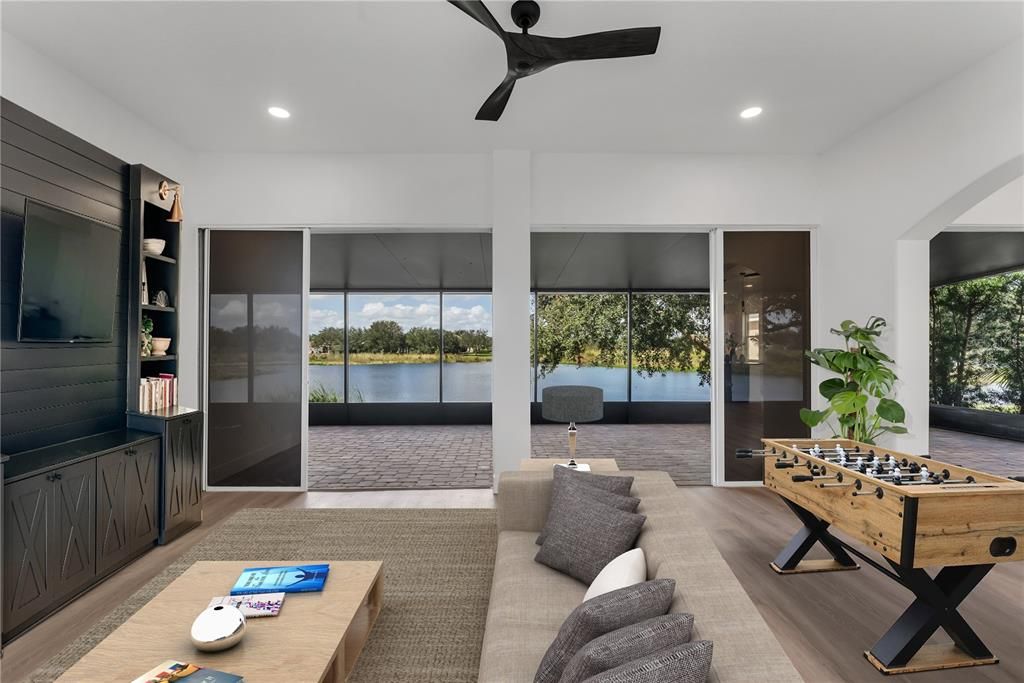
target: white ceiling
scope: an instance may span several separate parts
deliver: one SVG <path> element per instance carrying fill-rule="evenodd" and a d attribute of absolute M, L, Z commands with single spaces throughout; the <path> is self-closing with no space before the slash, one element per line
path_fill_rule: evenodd
<path fill-rule="evenodd" d="M 700 2 L 544 1 L 537 34 L 559 36 L 645 25 L 663 26 L 659 51 L 653 56 L 562 65 L 519 82 L 502 119 L 496 123 L 474 121 L 476 110 L 505 74 L 504 50 L 498 38 L 446 2 L 19 2 L 3 1 L 3 27 L 185 145 L 200 151 L 406 152 L 481 151 L 504 147 L 556 151 L 819 153 L 861 127 L 1019 37 L 1024 23 L 1024 2 Z M 488 6 L 505 28 L 512 28 L 508 2 L 488 2 Z M 750 104 L 761 104 L 766 112 L 758 119 L 741 122 L 736 113 Z M 265 114 L 271 103 L 290 108 L 293 118 L 281 122 Z"/>

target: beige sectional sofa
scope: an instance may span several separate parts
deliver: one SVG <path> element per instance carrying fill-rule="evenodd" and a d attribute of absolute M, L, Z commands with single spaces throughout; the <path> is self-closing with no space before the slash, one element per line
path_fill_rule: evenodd
<path fill-rule="evenodd" d="M 621 472 L 635 477 L 632 494 L 643 500 L 638 511 L 648 517 L 637 543 L 644 551 L 648 564 L 648 579 L 675 578 L 677 590 L 671 612 L 689 612 L 695 615 L 694 638 L 714 641 L 713 661 L 709 681 L 752 683 L 756 681 L 798 681 L 802 679 L 719 552 L 705 529 L 666 472 Z M 479 672 L 481 683 L 515 683 L 532 681 L 540 661 L 566 616 L 580 603 L 588 586 L 534 561 L 537 535 L 545 523 L 549 505 L 552 477 L 551 472 L 505 472 L 500 476 L 497 500 L 498 547 Z"/>

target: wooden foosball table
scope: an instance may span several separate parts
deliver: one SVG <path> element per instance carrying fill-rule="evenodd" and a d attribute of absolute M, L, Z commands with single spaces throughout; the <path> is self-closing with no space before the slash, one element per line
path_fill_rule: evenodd
<path fill-rule="evenodd" d="M 874 646 L 863 654 L 882 673 L 893 674 L 990 664 L 999 662 L 959 613 L 957 607 L 996 564 L 1024 559 L 1024 483 L 962 467 L 850 440 L 762 439 L 763 449 L 737 451 L 737 457 L 764 457 L 763 484 L 779 495 L 803 525 L 770 565 L 779 574 L 840 571 L 860 569 L 852 554 L 912 591 L 916 599 Z M 833 526 L 881 557 L 883 562 L 828 532 Z M 809 550 L 819 542 L 833 559 L 819 560 L 804 559 Z M 925 645 L 940 627 L 952 638 L 952 645 Z M 929 567 L 941 567 L 934 576 L 925 571 Z"/>

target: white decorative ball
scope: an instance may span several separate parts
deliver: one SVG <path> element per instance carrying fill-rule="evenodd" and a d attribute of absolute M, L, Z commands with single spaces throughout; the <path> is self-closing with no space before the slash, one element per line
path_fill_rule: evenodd
<path fill-rule="evenodd" d="M 244 614 L 236 607 L 229 605 L 217 605 L 206 609 L 197 616 L 192 625 L 190 634 L 192 643 L 198 650 L 210 652 L 224 650 L 236 645 L 243 638 L 246 628 L 246 620 Z"/>

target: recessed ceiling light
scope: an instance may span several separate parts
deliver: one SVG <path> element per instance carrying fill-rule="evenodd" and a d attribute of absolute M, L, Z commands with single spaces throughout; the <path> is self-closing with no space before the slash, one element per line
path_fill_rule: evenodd
<path fill-rule="evenodd" d="M 270 106 L 267 111 L 270 115 L 277 118 L 286 119 L 290 117 L 290 112 L 284 108 L 275 106 Z"/>
<path fill-rule="evenodd" d="M 740 112 L 740 117 L 744 119 L 748 119 L 756 117 L 760 115 L 763 111 L 761 107 L 757 106 L 753 106 L 745 109 Z"/>

